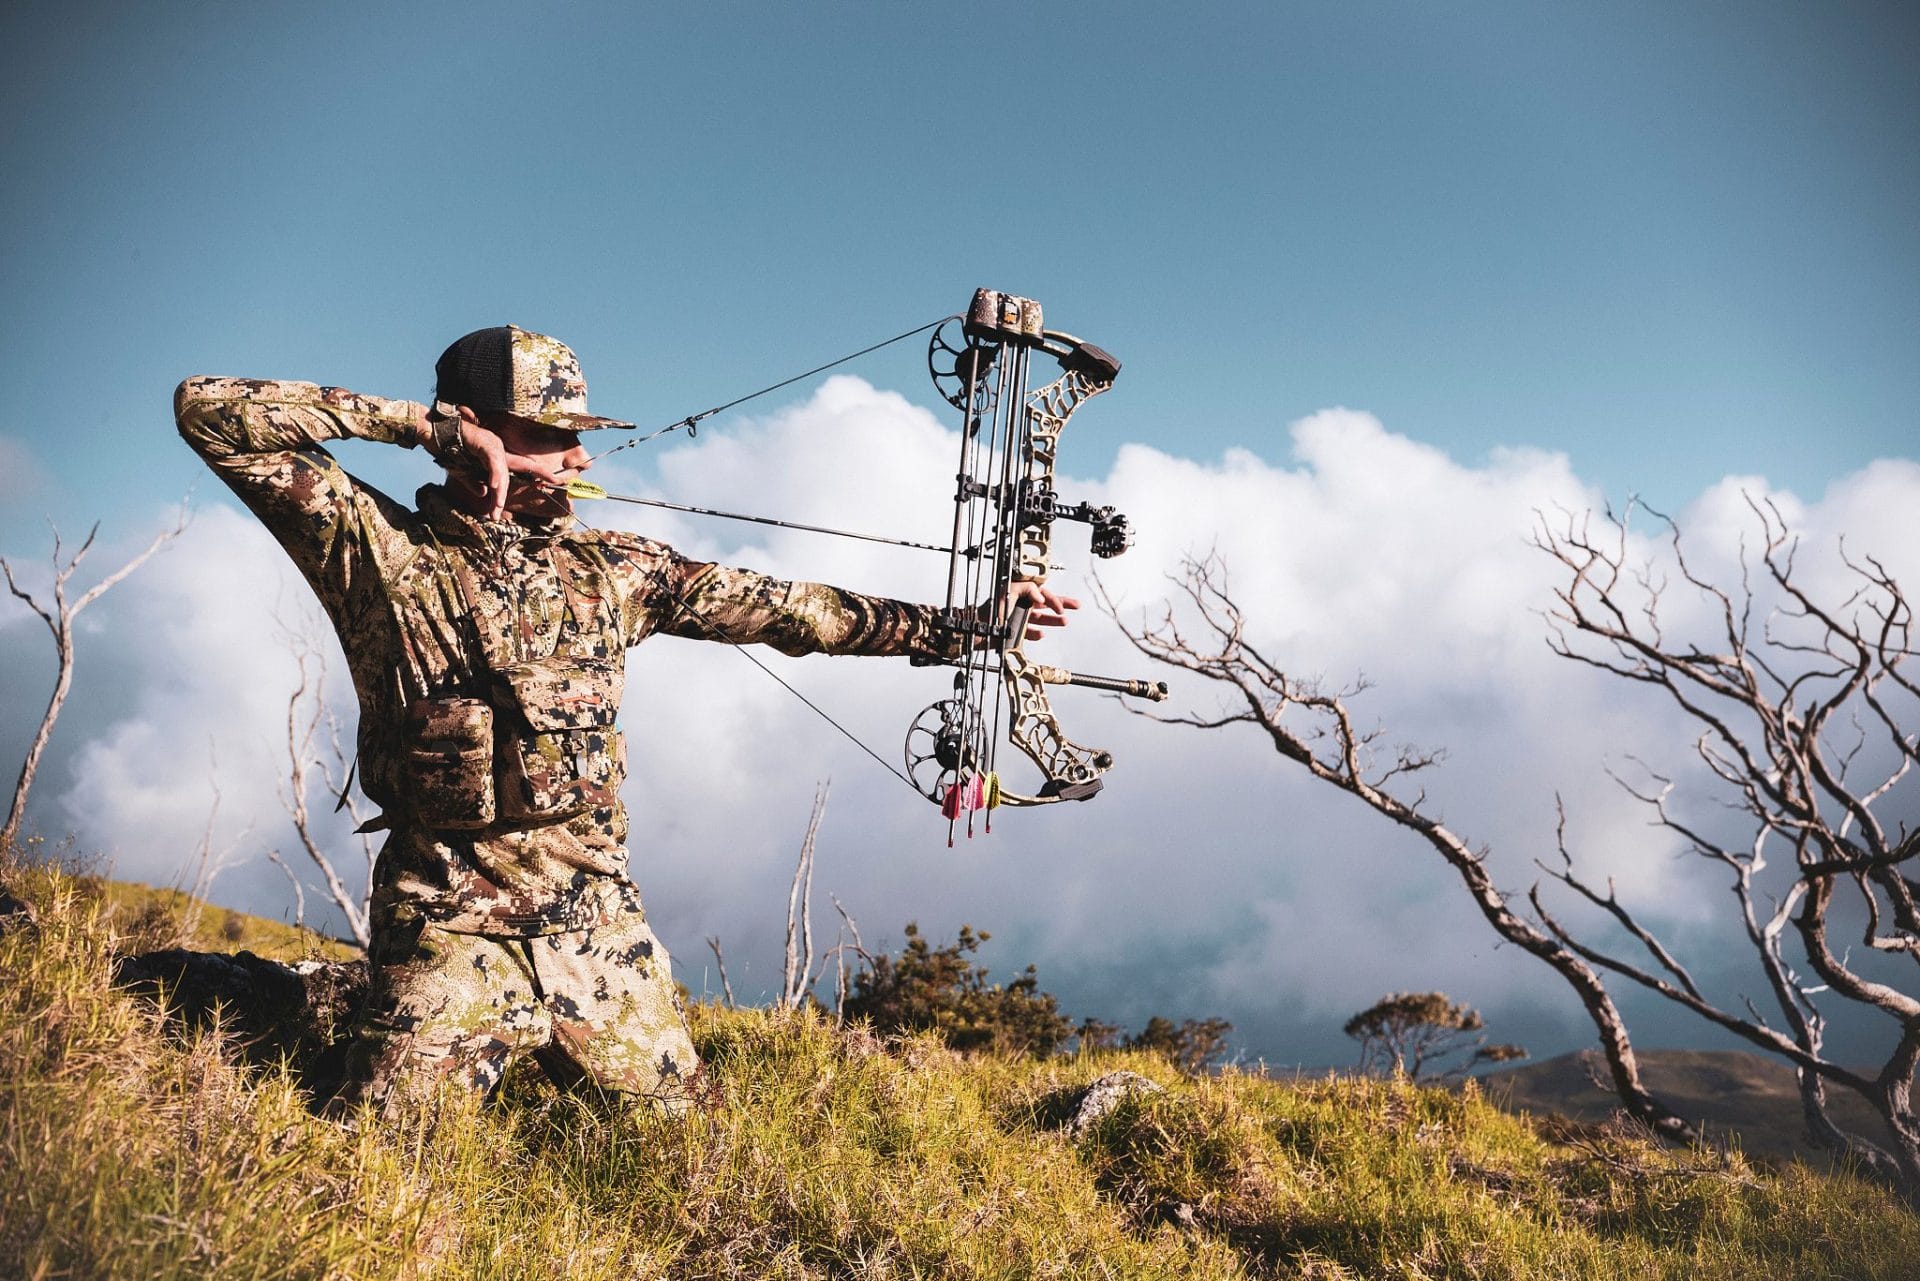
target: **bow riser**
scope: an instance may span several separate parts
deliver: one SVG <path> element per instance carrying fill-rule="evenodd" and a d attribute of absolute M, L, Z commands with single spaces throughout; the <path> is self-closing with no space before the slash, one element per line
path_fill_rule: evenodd
<path fill-rule="evenodd" d="M 1045 790 L 1034 795 L 1001 790 L 1001 804 L 1017 807 L 1090 799 L 1102 786 L 1101 778 L 1114 762 L 1110 752 L 1081 745 L 1066 736 L 1052 708 L 1043 676 L 1024 655 L 1024 621 L 1021 617 L 1000 658 L 1001 674 L 1010 713 L 1007 738 L 1040 768 L 1047 782 Z M 1113 387 L 1112 379 L 1098 380 L 1079 369 L 1065 369 L 1058 379 L 1026 395 L 1021 456 L 1024 462 L 1020 500 L 1015 506 L 1019 525 L 1014 579 L 1044 583 L 1051 569 L 1052 494 L 1060 437 L 1071 416 L 1087 401 Z M 1045 494 L 1044 505 L 1032 500 Z"/>
<path fill-rule="evenodd" d="M 1052 520 L 1062 513 L 1054 506 L 1053 487 L 1059 440 L 1069 418 L 1085 402 L 1113 387 L 1111 379 L 1101 382 L 1078 370 L 1068 370 L 1058 379 L 1028 396 L 1023 500 L 1020 505 L 1019 555 L 1015 578 L 1043 582 L 1050 566 L 1050 536 Z M 1044 502 L 1033 501 L 1044 493 Z"/>

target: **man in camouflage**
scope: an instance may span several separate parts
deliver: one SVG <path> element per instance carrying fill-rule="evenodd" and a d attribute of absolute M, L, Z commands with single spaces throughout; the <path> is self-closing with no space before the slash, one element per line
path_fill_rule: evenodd
<path fill-rule="evenodd" d="M 314 590 L 340 638 L 360 703 L 359 777 L 389 833 L 376 865 L 372 903 L 371 994 L 355 1032 L 337 1108 L 367 1103 L 389 1111 L 447 1081 L 486 1091 L 516 1056 L 531 1051 L 558 1081 L 591 1080 L 610 1090 L 684 1108 L 699 1069 L 669 969 L 627 871 L 624 739 L 612 722 L 622 694 L 625 649 L 655 634 L 771 645 L 788 654 L 910 655 L 952 652 L 931 608 L 689 560 L 656 540 L 577 525 L 563 484 L 590 464 L 579 431 L 632 425 L 586 414 L 585 381 L 572 351 L 554 339 L 507 326 L 467 334 L 439 361 L 434 408 L 303 383 L 196 376 L 178 386 L 174 406 L 181 435 L 279 540 Z M 344 472 L 323 445 L 346 438 L 425 448 L 448 469 L 444 483 L 423 486 L 412 510 Z M 1035 622 L 1054 624 L 1076 603 L 1024 584 Z"/>

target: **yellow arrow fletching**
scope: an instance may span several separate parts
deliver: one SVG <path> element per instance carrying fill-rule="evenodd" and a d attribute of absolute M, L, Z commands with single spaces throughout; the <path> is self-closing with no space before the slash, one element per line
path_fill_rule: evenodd
<path fill-rule="evenodd" d="M 597 484 L 576 478 L 566 482 L 565 491 L 569 497 L 579 499 L 603 499 L 607 497 L 607 491 Z"/>

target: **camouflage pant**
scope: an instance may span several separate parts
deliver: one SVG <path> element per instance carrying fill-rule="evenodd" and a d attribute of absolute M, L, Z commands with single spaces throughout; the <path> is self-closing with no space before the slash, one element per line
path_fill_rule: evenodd
<path fill-rule="evenodd" d="M 530 1051 L 563 1086 L 589 1079 L 607 1090 L 651 1099 L 676 1112 L 687 1107 L 698 1064 L 670 973 L 669 958 L 638 911 L 622 911 L 612 922 L 580 931 L 522 938 L 456 933 L 420 920 L 379 932 L 371 951 L 371 990 L 349 1051 L 344 1084 L 334 1106 L 344 1111 L 365 1100 L 387 1112 L 428 1098 L 443 1080 L 483 1092 L 497 1085 L 510 1061 Z"/>

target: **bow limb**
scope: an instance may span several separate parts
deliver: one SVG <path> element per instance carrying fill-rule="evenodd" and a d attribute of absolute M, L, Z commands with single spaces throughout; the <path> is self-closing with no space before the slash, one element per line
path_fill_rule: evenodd
<path fill-rule="evenodd" d="M 1009 705 L 1008 740 L 1039 767 L 1047 781 L 1037 793 L 1028 795 L 1001 788 L 1000 803 L 1016 807 L 1088 799 L 1102 787 L 1101 777 L 1114 763 L 1110 753 L 1078 744 L 1065 735 L 1046 695 L 1047 673 L 1053 669 L 1029 662 L 1021 651 L 1010 649 L 1001 655 L 1002 679 Z"/>
<path fill-rule="evenodd" d="M 995 585 L 1005 594 L 1014 580 L 1045 584 L 1051 567 L 1051 530 L 1058 513 L 1054 483 L 1059 439 L 1070 417 L 1082 404 L 1112 387 L 1118 363 L 1066 334 L 1045 333 L 1041 346 L 1061 361 L 1063 370 L 1059 378 L 1027 395 L 1019 450 L 1021 466 L 1016 542 L 1018 550 L 1008 583 Z M 1061 675 L 1060 669 L 1032 662 L 1025 654 L 1025 610 L 1019 609 L 1009 623 L 999 660 L 1008 713 L 1007 738 L 1041 770 L 1045 781 L 1038 791 L 1029 795 L 1001 788 L 1001 803 L 1018 807 L 1089 798 L 1102 787 L 1101 777 L 1114 763 L 1110 752 L 1081 745 L 1065 735 L 1047 693 L 1050 675 Z"/>

